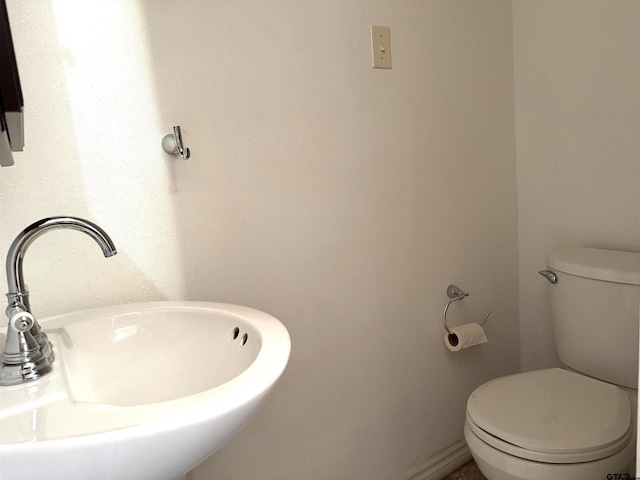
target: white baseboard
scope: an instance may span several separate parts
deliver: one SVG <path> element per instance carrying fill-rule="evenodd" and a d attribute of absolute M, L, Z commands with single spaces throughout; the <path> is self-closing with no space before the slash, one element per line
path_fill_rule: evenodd
<path fill-rule="evenodd" d="M 466 463 L 472 459 L 471 454 L 464 439 L 460 440 L 440 451 L 434 455 L 424 460 L 424 462 L 398 478 L 397 480 L 441 480 L 447 475 Z"/>

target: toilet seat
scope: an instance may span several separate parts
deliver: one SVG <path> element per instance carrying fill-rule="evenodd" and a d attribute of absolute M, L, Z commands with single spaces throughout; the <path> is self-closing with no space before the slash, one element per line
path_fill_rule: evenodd
<path fill-rule="evenodd" d="M 575 463 L 593 461 L 615 454 L 625 448 L 634 436 L 631 426 L 631 406 L 629 396 L 616 386 L 558 368 L 513 375 L 496 379 L 478 387 L 470 396 L 467 406 L 467 424 L 472 432 L 484 442 L 501 451 L 522 458 L 545 463 Z"/>

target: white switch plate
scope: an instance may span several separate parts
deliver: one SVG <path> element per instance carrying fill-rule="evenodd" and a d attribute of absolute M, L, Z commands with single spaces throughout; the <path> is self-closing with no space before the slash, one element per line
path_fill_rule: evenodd
<path fill-rule="evenodd" d="M 390 28 L 388 27 L 372 25 L 371 30 L 372 50 L 373 68 L 384 69 L 391 69 L 391 56 L 390 33 Z"/>

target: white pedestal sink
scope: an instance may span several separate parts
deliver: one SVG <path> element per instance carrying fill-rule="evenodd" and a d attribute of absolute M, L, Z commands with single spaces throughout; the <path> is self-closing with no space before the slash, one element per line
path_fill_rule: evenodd
<path fill-rule="evenodd" d="M 39 320 L 53 344 L 56 357 L 53 372 L 38 380 L 20 385 L 0 387 L 0 477 L 4 480 L 77 480 L 126 479 L 172 480 L 182 476 L 214 452 L 245 424 L 260 407 L 284 370 L 290 354 L 290 339 L 286 328 L 272 316 L 247 307 L 203 302 L 158 302 L 107 307 L 68 314 Z"/>

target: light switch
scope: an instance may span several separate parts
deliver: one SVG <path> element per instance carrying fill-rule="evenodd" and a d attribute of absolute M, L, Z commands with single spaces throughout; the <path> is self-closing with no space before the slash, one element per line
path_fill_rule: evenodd
<path fill-rule="evenodd" d="M 391 57 L 390 34 L 390 27 L 378 26 L 373 25 L 371 28 L 372 52 L 373 68 L 382 69 L 391 69 Z"/>

